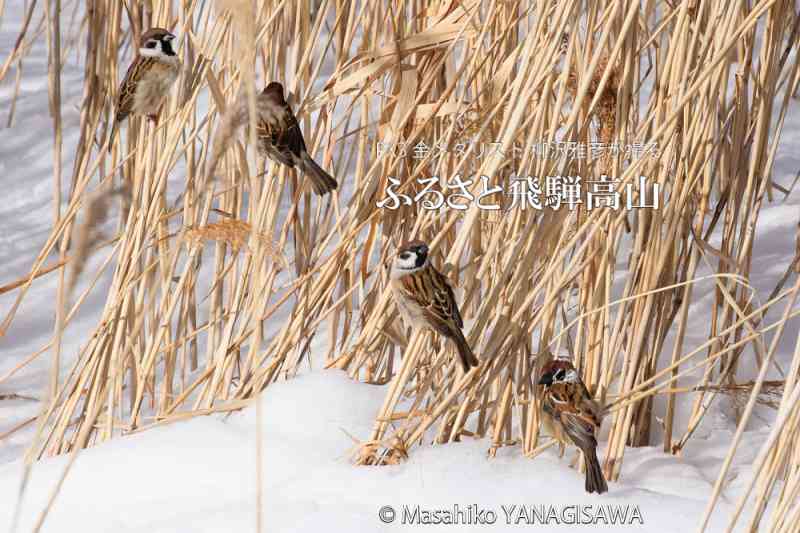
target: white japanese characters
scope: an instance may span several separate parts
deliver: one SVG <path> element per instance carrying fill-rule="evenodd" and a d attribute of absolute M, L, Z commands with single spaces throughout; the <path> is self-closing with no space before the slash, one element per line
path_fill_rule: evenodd
<path fill-rule="evenodd" d="M 606 208 L 618 211 L 624 204 L 625 210 L 642 209 L 657 209 L 661 206 L 660 183 L 649 183 L 643 175 L 634 183 L 622 183 L 605 175 L 597 179 L 584 179 L 580 176 L 546 176 L 544 180 L 534 176 L 518 177 L 513 175 L 507 187 L 491 184 L 488 176 L 480 176 L 480 192 L 476 195 L 470 191 L 476 182 L 475 178 L 465 179 L 459 174 L 448 180 L 442 180 L 437 176 L 419 178 L 414 182 L 423 188 L 412 196 L 398 190 L 402 185 L 401 181 L 390 176 L 384 198 L 377 202 L 377 207 L 394 210 L 404 205 L 420 204 L 423 209 L 430 210 L 450 209 L 465 210 L 473 203 L 481 210 L 497 210 L 526 209 L 542 210 L 546 208 L 554 210 L 565 208 L 572 210 L 581 205 L 587 210 Z"/>

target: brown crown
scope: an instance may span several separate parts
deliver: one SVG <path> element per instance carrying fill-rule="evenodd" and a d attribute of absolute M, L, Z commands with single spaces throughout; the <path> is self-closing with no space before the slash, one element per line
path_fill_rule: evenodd
<path fill-rule="evenodd" d="M 570 360 L 557 358 L 552 360 L 546 364 L 542 370 L 542 375 L 545 375 L 558 370 L 558 369 L 562 369 L 566 371 L 575 369 Z"/>
<path fill-rule="evenodd" d="M 418 247 L 423 246 L 428 249 L 428 245 L 424 241 L 418 240 L 412 240 L 404 243 L 398 248 L 398 253 L 401 253 L 405 251 L 409 251 Z"/>
<path fill-rule="evenodd" d="M 285 104 L 284 93 L 284 89 L 282 85 L 278 82 L 270 82 L 263 90 L 261 94 L 268 97 L 280 104 Z"/>
<path fill-rule="evenodd" d="M 154 38 L 160 40 L 167 36 L 174 36 L 171 32 L 165 29 L 157 27 L 154 27 L 145 32 L 141 37 L 141 43 L 143 44 L 150 39 Z"/>

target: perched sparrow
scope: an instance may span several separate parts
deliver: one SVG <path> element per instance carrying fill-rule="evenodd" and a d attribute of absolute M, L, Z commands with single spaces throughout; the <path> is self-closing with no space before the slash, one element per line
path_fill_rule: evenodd
<path fill-rule="evenodd" d="M 479 365 L 479 361 L 473 353 L 461 330 L 463 323 L 452 289 L 446 277 L 435 269 L 430 263 L 428 255 L 428 245 L 419 241 L 412 241 L 400 247 L 393 262 L 391 273 L 391 288 L 405 322 L 414 327 L 433 329 L 455 343 L 464 371 L 468 372 L 470 367 Z"/>
<path fill-rule="evenodd" d="M 298 167 L 311 181 L 314 191 L 319 195 L 323 195 L 337 188 L 337 182 L 316 163 L 307 152 L 306 146 L 297 120 L 285 99 L 283 86 L 279 83 L 273 82 L 266 86 L 258 97 L 257 105 L 259 118 L 257 126 L 258 150 L 260 154 L 289 167 Z"/>
<path fill-rule="evenodd" d="M 571 362 L 565 359 L 554 359 L 544 367 L 538 384 L 544 386 L 542 405 L 543 409 L 543 421 L 546 429 L 560 442 L 570 442 L 579 448 L 584 455 L 586 466 L 585 491 L 601 493 L 606 492 L 608 488 L 596 454 L 596 431 L 601 427 L 601 408 L 591 397 Z"/>
<path fill-rule="evenodd" d="M 171 44 L 175 37 L 171 32 L 161 28 L 152 28 L 141 36 L 141 45 L 120 86 L 117 97 L 114 122 L 111 134 L 112 141 L 119 125 L 132 113 L 146 116 L 155 123 L 162 104 L 179 73 L 181 64 Z"/>

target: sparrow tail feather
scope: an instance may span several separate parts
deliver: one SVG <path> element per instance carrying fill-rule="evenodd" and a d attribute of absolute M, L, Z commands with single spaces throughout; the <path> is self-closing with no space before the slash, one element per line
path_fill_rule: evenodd
<path fill-rule="evenodd" d="M 472 367 L 479 365 L 479 361 L 472 351 L 468 343 L 463 334 L 459 330 L 458 334 L 454 335 L 453 339 L 455 343 L 461 363 L 465 373 L 469 371 Z"/>
<path fill-rule="evenodd" d="M 302 170 L 310 178 L 315 193 L 321 196 L 337 188 L 338 185 L 334 178 L 322 169 L 311 157 L 306 151 L 302 151 Z"/>
<path fill-rule="evenodd" d="M 591 493 L 595 492 L 601 494 L 607 491 L 608 487 L 598 460 L 596 454 L 596 450 L 592 449 L 584 451 L 584 454 L 586 465 L 585 488 L 586 492 Z"/>

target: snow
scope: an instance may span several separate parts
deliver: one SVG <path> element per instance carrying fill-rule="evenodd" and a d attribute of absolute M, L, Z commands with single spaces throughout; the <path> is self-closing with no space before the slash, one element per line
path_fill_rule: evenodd
<path fill-rule="evenodd" d="M 644 524 L 635 521 L 624 530 L 670 532 L 696 529 L 737 426 L 725 401 L 717 402 L 680 457 L 665 455 L 659 447 L 627 449 L 621 477 L 603 496 L 585 494 L 582 474 L 569 467 L 574 451 L 560 458 L 553 448 L 531 461 L 516 447 L 501 448 L 493 459 L 486 456 L 491 443 L 487 439 L 414 448 L 407 461 L 395 466 L 354 467 L 350 455 L 359 441 L 368 440 L 387 388 L 354 382 L 338 371 L 313 371 L 269 387 L 261 397 L 263 416 L 263 511 L 265 531 L 322 532 L 447 530 L 452 531 L 512 531 L 528 527 L 587 532 L 586 524 L 537 525 L 506 522 L 506 509 L 535 506 L 637 506 Z M 252 531 L 255 527 L 256 491 L 256 418 L 254 406 L 237 413 L 199 417 L 119 438 L 81 452 L 52 507 L 43 531 L 106 531 L 191 532 Z M 52 121 L 48 113 L 46 39 L 38 38 L 26 58 L 14 123 L 5 128 L 14 88 L 14 69 L 0 85 L 0 266 L 0 286 L 26 276 L 49 233 L 52 222 Z M 17 393 L 17 399 L 0 399 L 0 435 L 37 415 L 50 366 L 48 352 L 6 380 L 7 374 L 47 343 L 53 332 L 53 300 L 59 275 L 53 272 L 37 280 L 26 297 L 7 336 L 0 339 L 0 396 Z M 764 207 L 755 242 L 752 284 L 763 302 L 793 256 L 800 195 L 795 191 L 785 201 L 776 190 L 776 201 Z M 768 433 L 771 411 L 760 408 L 741 444 L 709 530 L 722 532 L 751 473 L 750 466 Z M 33 424 L 0 441 L 0 528 L 11 523 L 23 470 L 21 456 L 33 433 Z M 72 52 L 63 74 L 64 182 L 68 185 L 78 133 L 83 71 Z M 24 498 L 19 531 L 30 531 L 70 458 L 62 456 L 36 462 Z M 63 368 L 68 368 L 100 313 L 111 275 L 105 274 L 69 327 L 63 343 Z M 400 524 L 403 510 L 452 510 L 456 504 L 463 510 L 473 505 L 496 514 L 495 524 L 437 525 Z M 800 150 L 800 115 L 793 101 L 776 160 L 774 181 L 787 188 L 795 178 Z M 23 20 L 22 0 L 8 1 L 0 25 L 0 50 L 11 50 Z M 705 315 L 713 300 L 713 284 L 700 285 L 692 312 L 701 328 L 687 335 L 691 347 L 707 339 Z M 777 359 L 785 371 L 795 340 L 790 332 L 781 342 Z M 17 295 L 16 291 L 0 295 L 0 320 L 4 317 Z M 398 515 L 391 525 L 380 521 L 378 511 L 389 504 Z M 678 427 L 685 427 L 690 405 L 679 403 Z M 84 272 L 94 272 L 106 256 L 101 252 L 94 256 Z M 768 314 L 763 324 L 776 320 L 782 310 L 780 306 Z M 181 187 L 180 175 L 169 184 L 176 195 Z M 663 412 L 663 398 L 656 399 L 655 410 Z M 324 339 L 317 338 L 314 346 L 325 347 Z M 52 253 L 45 265 L 57 259 Z M 76 292 L 87 286 L 83 279 Z"/>
<path fill-rule="evenodd" d="M 553 449 L 532 461 L 522 457 L 518 447 L 502 448 L 494 459 L 487 458 L 488 441 L 470 441 L 416 449 L 404 464 L 375 467 L 354 467 L 349 458 L 356 444 L 351 437 L 368 439 L 373 418 L 383 400 L 384 388 L 355 382 L 339 371 L 318 371 L 269 387 L 262 396 L 264 457 L 263 486 L 265 530 L 295 532 L 414 531 L 422 527 L 451 531 L 454 525 L 425 526 L 401 523 L 404 506 L 410 511 L 463 508 L 473 505 L 496 514 L 496 523 L 458 526 L 458 531 L 509 531 L 530 526 L 526 521 L 507 523 L 505 511 L 515 506 L 594 506 L 620 506 L 632 513 L 637 506 L 642 518 L 621 529 L 635 531 L 688 531 L 696 526 L 732 434 L 717 433 L 714 440 L 693 441 L 683 458 L 668 456 L 655 448 L 631 449 L 624 462 L 622 480 L 602 496 L 585 494 L 582 475 L 567 466 L 573 454 L 568 451 L 562 460 Z M 74 523 L 85 533 L 106 531 L 191 532 L 253 531 L 255 522 L 256 481 L 255 466 L 256 419 L 254 406 L 232 416 L 205 416 L 135 434 L 87 449 L 79 455 L 47 519 L 45 531 L 68 531 Z M 69 458 L 56 456 L 36 464 L 27 492 L 20 531 L 30 530 Z M 22 467 L 18 461 L 0 467 L 0 502 L 14 502 Z M 384 525 L 378 517 L 379 510 L 389 504 L 397 513 L 394 524 Z M 14 505 L 0 505 L 0 523 L 9 523 Z M 558 531 L 586 531 L 586 524 L 560 524 Z M 749 433 L 743 448 L 753 450 L 761 435 Z M 730 513 L 730 502 L 721 504 L 716 521 Z M 731 488 L 739 486 L 740 475 Z"/>

